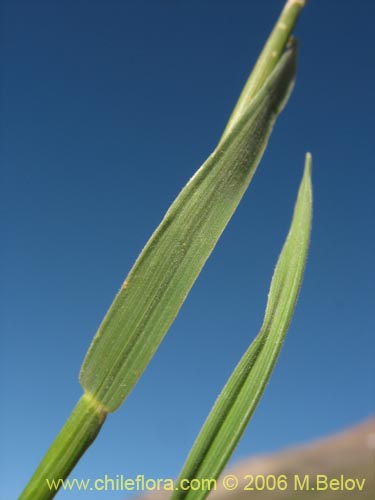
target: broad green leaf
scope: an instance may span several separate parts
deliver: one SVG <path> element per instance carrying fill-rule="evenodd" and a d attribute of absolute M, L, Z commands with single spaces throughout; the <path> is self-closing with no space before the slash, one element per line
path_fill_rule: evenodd
<path fill-rule="evenodd" d="M 309 245 L 312 211 L 311 168 L 311 156 L 307 154 L 304 175 L 300 186 L 291 226 L 285 243 L 273 275 L 263 324 L 259 333 L 242 358 L 224 388 L 207 419 L 193 447 L 181 472 L 178 484 L 184 479 L 183 487 L 193 479 L 216 479 L 229 459 L 248 423 L 266 386 L 282 346 L 295 306 L 302 280 Z M 203 500 L 210 491 L 202 489 L 197 491 L 178 489 L 172 496 L 172 500 Z"/>
<path fill-rule="evenodd" d="M 296 62 L 296 50 L 293 45 L 282 56 L 274 69 L 255 97 L 251 98 L 246 111 L 241 112 L 231 130 L 178 196 L 142 252 L 104 319 L 83 363 L 80 379 L 85 390 L 108 411 L 113 411 L 120 405 L 136 383 L 178 312 L 189 291 L 247 188 L 265 148 L 275 120 L 290 91 L 294 78 Z"/>

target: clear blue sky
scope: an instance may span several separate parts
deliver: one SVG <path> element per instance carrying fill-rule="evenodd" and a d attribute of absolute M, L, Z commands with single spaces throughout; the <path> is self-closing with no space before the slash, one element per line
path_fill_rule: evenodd
<path fill-rule="evenodd" d="M 1 365 L 1 499 L 15 499 L 80 396 L 78 376 L 81 361 L 100 322 L 131 265 L 177 193 L 212 150 L 263 43 L 283 4 L 283 0 L 187 1 L 178 0 L 26 1 L 14 0 L 3 3 L 3 54 L 4 60 L 1 197 L 2 208 Z M 300 43 L 298 78 L 292 98 L 279 119 L 253 183 L 208 262 L 169 333 L 136 388 L 120 410 L 109 417 L 98 438 L 76 468 L 73 477 L 92 478 L 108 475 L 171 477 L 177 475 L 194 438 L 224 382 L 261 325 L 271 274 L 289 225 L 306 150 L 313 152 L 314 218 L 311 249 L 300 300 L 282 353 L 266 392 L 233 459 L 307 441 L 358 422 L 374 411 L 374 311 L 374 115 L 374 30 L 375 7 L 372 1 L 310 0 L 295 31 Z M 60 493 L 59 498 L 123 498 L 123 493 Z"/>

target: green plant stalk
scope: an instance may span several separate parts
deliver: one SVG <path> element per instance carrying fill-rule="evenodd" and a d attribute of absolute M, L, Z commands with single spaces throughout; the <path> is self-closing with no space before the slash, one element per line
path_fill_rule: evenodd
<path fill-rule="evenodd" d="M 300 186 L 291 226 L 272 279 L 264 320 L 260 332 L 243 356 L 221 393 L 201 430 L 181 472 L 177 485 L 186 486 L 173 491 L 172 500 L 202 500 L 209 494 L 209 489 L 190 490 L 185 487 L 194 479 L 217 479 L 232 454 L 250 419 L 264 391 L 277 359 L 293 314 L 301 285 L 310 239 L 312 211 L 311 156 L 307 154 L 304 175 Z"/>
<path fill-rule="evenodd" d="M 92 413 L 91 424 L 86 427 L 76 416 L 83 404 L 78 403 L 75 412 L 65 425 L 49 450 L 21 496 L 20 500 L 53 498 L 56 491 L 46 492 L 46 478 L 64 479 L 93 440 L 93 436 L 98 432 L 107 413 L 115 411 L 135 385 L 174 319 L 199 273 L 232 215 L 250 182 L 265 148 L 277 116 L 285 103 L 293 85 L 296 61 L 296 47 L 292 46 L 284 52 L 290 32 L 297 18 L 296 6 L 301 9 L 302 3 L 289 0 L 278 22 L 284 22 L 287 27 L 282 37 L 273 37 L 279 56 L 272 55 L 272 64 L 263 64 L 253 71 L 262 73 L 260 80 L 253 73 L 250 79 L 263 81 L 241 95 L 235 111 L 230 120 L 230 129 L 226 131 L 215 150 L 182 191 L 147 244 L 133 267 L 105 317 L 83 362 L 80 378 L 85 394 L 83 401 L 91 403 L 85 410 L 87 417 Z M 74 442 L 74 435 L 80 443 L 75 446 L 65 446 L 69 442 Z M 266 60 L 268 56 L 266 50 L 261 57 Z M 95 415 L 100 408 L 100 419 Z M 64 454 L 64 462 L 58 459 Z"/>
<path fill-rule="evenodd" d="M 65 424 L 63 428 L 57 436 L 53 444 L 46 454 L 36 470 L 32 479 L 23 492 L 20 498 L 24 499 L 47 500 L 53 497 L 61 485 L 53 486 L 53 482 L 66 478 L 74 466 L 96 437 L 105 420 L 107 413 L 91 399 L 88 395 L 84 394 L 78 402 Z M 47 486 L 49 481 L 51 487 Z"/>
<path fill-rule="evenodd" d="M 234 108 L 222 135 L 221 141 L 225 139 L 239 119 L 246 110 L 250 102 L 262 87 L 269 76 L 276 66 L 289 40 L 294 27 L 305 4 L 305 0 L 288 0 L 262 50 Z"/>

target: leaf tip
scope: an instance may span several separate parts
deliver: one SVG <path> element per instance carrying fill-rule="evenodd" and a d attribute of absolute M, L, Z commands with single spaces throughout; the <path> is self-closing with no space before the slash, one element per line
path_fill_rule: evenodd
<path fill-rule="evenodd" d="M 305 158 L 305 169 L 304 169 L 306 174 L 311 175 L 312 167 L 312 154 L 309 152 L 307 152 Z"/>
<path fill-rule="evenodd" d="M 306 0 L 288 0 L 286 5 L 285 6 L 286 10 L 287 9 L 295 5 L 301 8 L 305 7 L 306 3 Z"/>

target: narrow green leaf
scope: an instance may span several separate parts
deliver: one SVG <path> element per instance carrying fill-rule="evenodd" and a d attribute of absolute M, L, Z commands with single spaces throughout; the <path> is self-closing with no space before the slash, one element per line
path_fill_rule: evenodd
<path fill-rule="evenodd" d="M 285 243 L 273 275 L 263 324 L 258 335 L 240 361 L 224 388 L 207 419 L 193 447 L 181 472 L 179 481 L 184 480 L 184 486 L 193 479 L 216 479 L 229 459 L 248 423 L 266 386 L 278 356 L 295 307 L 302 280 L 309 245 L 312 209 L 311 170 L 311 156 L 307 154 L 304 175 L 300 186 L 291 226 Z M 178 489 L 172 496 L 172 500 L 203 500 L 210 491 L 202 489 L 197 491 Z"/>
<path fill-rule="evenodd" d="M 280 107 L 289 93 L 295 75 L 296 49 L 292 47 L 285 52 L 267 80 L 228 135 L 219 145 L 182 191 L 171 207 L 142 252 L 104 319 L 84 361 L 80 377 L 84 389 L 108 411 L 113 411 L 120 405 L 136 383 L 178 312 L 190 289 L 247 188 L 266 145 Z"/>

